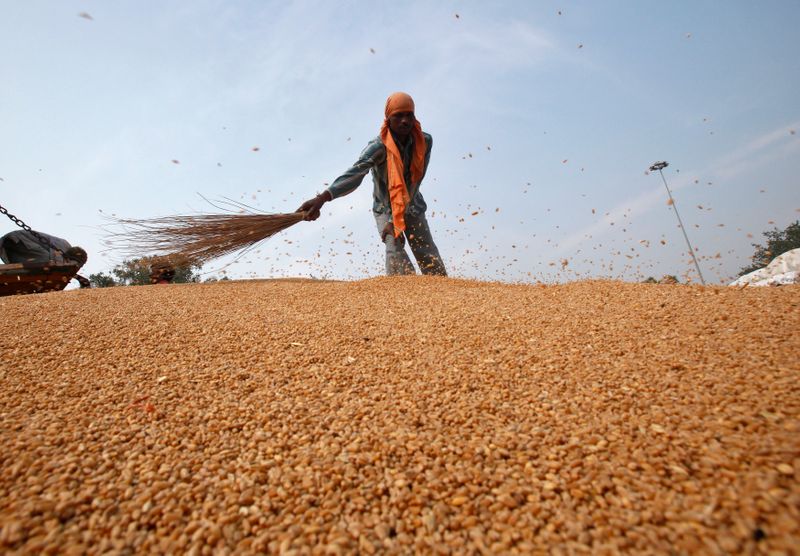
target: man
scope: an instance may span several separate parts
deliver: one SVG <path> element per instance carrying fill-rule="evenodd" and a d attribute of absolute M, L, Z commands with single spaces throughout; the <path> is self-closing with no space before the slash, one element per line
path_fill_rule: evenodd
<path fill-rule="evenodd" d="M 386 248 L 386 271 L 388 275 L 414 274 L 415 270 L 405 250 L 406 238 L 422 273 L 446 276 L 446 271 L 438 250 L 433 241 L 425 215 L 426 205 L 419 188 L 428 166 L 432 143 L 431 135 L 423 132 L 415 114 L 414 100 L 406 93 L 399 92 L 391 94 L 386 102 L 385 117 L 379 136 L 369 143 L 354 165 L 332 183 L 323 193 L 303 203 L 298 210 L 306 212 L 305 220 L 316 220 L 324 203 L 353 192 L 361 183 L 365 175 L 371 171 L 374 185 L 373 194 L 373 211 L 380 236 Z"/>
<path fill-rule="evenodd" d="M 0 259 L 4 263 L 10 264 L 17 263 L 53 263 L 58 265 L 71 264 L 77 264 L 79 268 L 86 264 L 88 257 L 86 251 L 80 247 L 70 245 L 66 240 L 40 232 L 35 232 L 49 244 L 48 246 L 43 245 L 32 232 L 25 230 L 17 230 L 0 237 Z M 80 284 L 81 288 L 90 287 L 88 279 L 76 274 L 75 278 Z"/>
<path fill-rule="evenodd" d="M 150 265 L 150 274 L 149 276 L 151 284 L 171 284 L 175 277 L 176 272 L 174 267 L 171 264 L 163 262 L 156 262 Z"/>

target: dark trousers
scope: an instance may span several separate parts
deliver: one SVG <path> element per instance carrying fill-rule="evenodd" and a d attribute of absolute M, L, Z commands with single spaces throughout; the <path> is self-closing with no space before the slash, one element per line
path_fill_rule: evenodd
<path fill-rule="evenodd" d="M 386 271 L 387 275 L 415 274 L 415 270 L 405 250 L 405 242 L 407 241 L 416 260 L 422 274 L 446 276 L 446 270 L 438 250 L 434 242 L 424 213 L 416 217 L 408 212 L 405 216 L 406 230 L 400 236 L 396 237 L 388 233 L 384 242 L 386 249 Z M 379 235 L 390 220 L 390 216 L 386 213 L 375 215 Z"/>

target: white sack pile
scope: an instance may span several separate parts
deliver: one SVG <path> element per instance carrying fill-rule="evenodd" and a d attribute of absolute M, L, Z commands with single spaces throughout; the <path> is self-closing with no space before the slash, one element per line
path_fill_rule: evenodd
<path fill-rule="evenodd" d="M 800 248 L 788 251 L 777 257 L 765 267 L 742 276 L 730 284 L 732 286 L 742 286 L 746 285 L 755 286 L 773 286 L 800 283 Z"/>

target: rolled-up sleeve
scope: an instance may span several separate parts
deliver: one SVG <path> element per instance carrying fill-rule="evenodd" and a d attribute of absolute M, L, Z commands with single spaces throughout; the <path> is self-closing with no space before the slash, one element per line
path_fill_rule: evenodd
<path fill-rule="evenodd" d="M 362 183 L 363 179 L 366 175 L 374 166 L 380 162 L 382 156 L 385 156 L 384 145 L 378 141 L 371 141 L 363 151 L 356 162 L 333 182 L 327 189 L 333 199 L 349 194 L 357 188 Z"/>

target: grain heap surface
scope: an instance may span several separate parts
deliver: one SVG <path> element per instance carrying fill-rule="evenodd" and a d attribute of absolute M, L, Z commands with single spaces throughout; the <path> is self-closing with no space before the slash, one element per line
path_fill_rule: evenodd
<path fill-rule="evenodd" d="M 351 282 L 261 281 L 83 290 L 0 299 L 0 552 L 39 553 L 57 548 L 67 553 L 243 552 L 320 553 L 496 553 L 550 551 L 554 553 L 796 553 L 800 542 L 800 287 L 747 289 L 585 282 L 556 286 L 518 286 L 421 277 L 400 277 Z"/>

